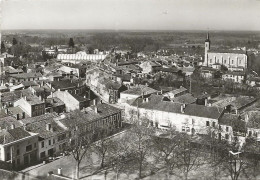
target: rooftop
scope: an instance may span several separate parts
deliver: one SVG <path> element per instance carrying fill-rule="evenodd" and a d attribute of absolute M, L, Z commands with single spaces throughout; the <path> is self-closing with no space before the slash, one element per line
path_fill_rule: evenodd
<path fill-rule="evenodd" d="M 246 127 L 245 129 L 246 124 L 245 121 L 241 120 L 241 117 L 239 115 L 227 113 L 225 113 L 220 117 L 219 122 L 220 125 L 225 125 L 230 126 L 234 129 L 232 130 L 235 131 L 246 132 Z"/>
<path fill-rule="evenodd" d="M 135 101 L 131 103 L 131 105 L 136 106 L 140 108 L 155 110 L 161 111 L 174 113 L 187 115 L 201 117 L 216 119 L 218 119 L 222 113 L 224 109 L 223 108 L 213 107 L 208 107 L 200 105 L 194 104 L 188 104 L 184 109 L 184 113 L 181 112 L 181 106 L 184 104 L 176 102 L 164 101 L 162 95 L 156 95 L 152 94 L 149 98 L 148 102 L 143 102 L 143 98 L 139 98 L 135 99 Z"/>
<path fill-rule="evenodd" d="M 140 85 L 136 87 L 134 87 L 132 88 L 122 92 L 124 94 L 140 95 L 140 96 L 144 94 L 144 95 L 153 94 L 151 93 L 155 93 L 158 91 L 154 89 L 147 86 Z"/>
<path fill-rule="evenodd" d="M 19 128 L 16 128 L 8 130 L 4 130 L 0 131 L 0 144 L 7 144 L 21 139 L 24 138 L 31 136 L 29 132 L 25 131 L 22 127 L 17 127 Z"/>

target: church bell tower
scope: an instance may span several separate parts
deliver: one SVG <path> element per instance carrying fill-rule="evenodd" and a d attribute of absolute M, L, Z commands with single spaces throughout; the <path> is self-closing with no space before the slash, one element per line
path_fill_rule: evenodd
<path fill-rule="evenodd" d="M 205 41 L 205 50 L 204 65 L 207 66 L 208 66 L 208 50 L 210 50 L 210 45 L 209 32 L 207 34 L 207 39 Z"/>

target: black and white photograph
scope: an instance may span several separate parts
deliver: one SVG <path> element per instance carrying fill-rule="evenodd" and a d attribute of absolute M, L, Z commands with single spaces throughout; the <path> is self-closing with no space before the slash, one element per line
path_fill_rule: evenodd
<path fill-rule="evenodd" d="M 0 0 L 0 168 L 0 180 L 260 180 L 260 0 Z"/>

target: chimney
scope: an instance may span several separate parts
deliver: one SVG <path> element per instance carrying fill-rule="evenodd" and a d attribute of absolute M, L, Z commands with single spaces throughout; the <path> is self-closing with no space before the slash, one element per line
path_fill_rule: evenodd
<path fill-rule="evenodd" d="M 15 125 L 13 124 L 11 124 L 11 129 L 15 129 Z"/>
<path fill-rule="evenodd" d="M 25 119 L 25 112 L 22 112 L 22 118 Z"/>
<path fill-rule="evenodd" d="M 19 120 L 20 116 L 19 118 L 20 115 L 18 114 L 20 113 L 16 114 L 16 119 Z"/>
<path fill-rule="evenodd" d="M 62 173 L 62 168 L 58 168 L 58 175 L 60 175 L 61 177 Z"/>
<path fill-rule="evenodd" d="M 186 105 L 181 105 L 181 113 L 185 113 L 184 112 L 185 107 L 184 106 Z"/>
<path fill-rule="evenodd" d="M 49 123 L 46 124 L 46 129 L 47 131 L 51 131 L 51 124 Z"/>
<path fill-rule="evenodd" d="M 98 109 L 96 105 L 94 108 L 96 114 L 97 112 L 98 114 Z"/>
<path fill-rule="evenodd" d="M 27 98 L 28 97 L 24 96 L 24 99 L 27 100 Z"/>
<path fill-rule="evenodd" d="M 209 105 L 208 104 L 208 99 L 206 97 L 205 102 L 205 106 Z"/>
<path fill-rule="evenodd" d="M 98 103 L 96 101 L 98 100 L 94 99 L 93 101 L 93 105 L 96 105 Z"/>
<path fill-rule="evenodd" d="M 26 130 L 26 124 L 23 124 L 23 129 Z"/>
<path fill-rule="evenodd" d="M 6 107 L 5 112 L 8 116 L 9 111 L 8 107 L 7 109 Z"/>

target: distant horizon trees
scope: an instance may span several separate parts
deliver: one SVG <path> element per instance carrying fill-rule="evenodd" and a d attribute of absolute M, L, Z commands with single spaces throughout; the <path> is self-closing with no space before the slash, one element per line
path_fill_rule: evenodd
<path fill-rule="evenodd" d="M 68 45 L 70 46 L 68 47 L 74 48 L 74 44 L 75 46 L 73 38 L 70 38 L 69 41 Z"/>

